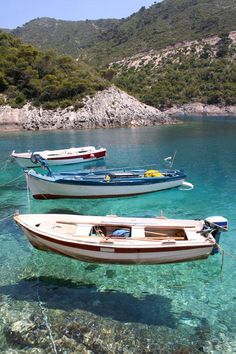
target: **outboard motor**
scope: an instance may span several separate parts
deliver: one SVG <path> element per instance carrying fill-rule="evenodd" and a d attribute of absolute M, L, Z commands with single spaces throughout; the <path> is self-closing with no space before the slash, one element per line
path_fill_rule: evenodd
<path fill-rule="evenodd" d="M 218 245 L 220 240 L 220 236 L 221 232 L 225 232 L 228 231 L 228 220 L 225 218 L 221 216 L 211 216 L 213 217 L 209 217 L 204 220 L 205 224 L 206 227 L 212 229 L 211 234 L 214 238 L 216 242 L 216 244 L 212 251 L 212 255 L 213 255 L 219 252 L 219 248 Z"/>

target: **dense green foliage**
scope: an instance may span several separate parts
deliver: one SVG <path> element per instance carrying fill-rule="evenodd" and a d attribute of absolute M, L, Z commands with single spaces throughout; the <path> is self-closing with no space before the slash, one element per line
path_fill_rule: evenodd
<path fill-rule="evenodd" d="M 2 94 L 1 104 L 8 103 L 14 107 L 20 107 L 30 100 L 35 105 L 41 105 L 48 108 L 65 107 L 71 105 L 80 106 L 83 98 L 87 95 L 92 95 L 98 90 L 103 90 L 106 86 L 106 81 L 98 76 L 96 72 L 83 63 L 79 63 L 70 57 L 66 56 L 58 56 L 54 51 L 42 52 L 29 45 L 22 44 L 20 40 L 7 33 L 0 32 L 0 92 Z M 3 97 L 7 99 L 6 103 Z"/>
<path fill-rule="evenodd" d="M 219 34 L 235 30 L 236 6 L 236 0 L 165 0 L 146 9 L 143 7 L 136 13 L 126 19 L 121 21 L 118 26 L 108 32 L 103 33 L 101 40 L 97 43 L 96 48 L 92 47 L 87 49 L 87 52 L 94 62 L 98 65 L 102 62 L 106 63 L 147 50 L 164 48 L 169 45 L 173 45 L 179 41 L 198 39 L 215 34 Z"/>
<path fill-rule="evenodd" d="M 117 71 L 118 75 L 113 79 L 117 85 L 135 96 L 145 103 L 155 106 L 161 109 L 169 107 L 175 104 L 179 105 L 192 102 L 200 102 L 209 104 L 230 105 L 236 104 L 236 63 L 234 57 L 236 53 L 236 47 L 232 44 L 230 39 L 226 36 L 213 48 L 206 44 L 200 52 L 198 47 L 193 45 L 190 50 L 185 49 L 175 50 L 168 56 L 162 56 L 161 64 L 155 65 L 154 57 L 147 65 L 142 65 L 137 68 L 128 68 L 124 65 L 120 67 L 116 65 L 111 69 Z"/>
<path fill-rule="evenodd" d="M 103 20 L 65 21 L 46 18 L 35 19 L 12 32 L 25 42 L 33 44 L 42 49 L 51 51 L 44 53 L 28 45 L 23 45 L 17 39 L 6 34 L 0 33 L 0 94 L 5 93 L 0 98 L 0 104 L 4 103 L 5 97 L 12 106 L 20 106 L 29 101 L 36 105 L 53 108 L 59 106 L 64 107 L 68 105 L 81 106 L 82 98 L 104 88 L 108 80 L 148 104 L 163 108 L 173 105 L 199 101 L 203 103 L 228 105 L 236 103 L 236 90 L 235 45 L 226 33 L 235 30 L 236 0 L 164 0 L 147 8 L 143 7 L 137 12 L 125 19 L 118 20 L 112 19 Z M 190 52 L 183 50 L 175 51 L 167 57 L 164 53 L 160 63 L 155 62 L 155 56 L 146 64 L 144 59 L 137 67 L 114 63 L 118 60 L 142 53 L 153 52 L 185 41 L 198 40 L 216 34 L 221 36 L 222 40 L 216 45 L 204 45 L 199 48 L 192 46 Z M 96 72 L 83 63 L 76 61 L 69 57 L 56 55 L 53 49 L 61 53 L 85 60 L 92 65 L 100 68 L 101 79 Z"/>
<path fill-rule="evenodd" d="M 125 19 L 117 20 L 112 20 L 80 21 L 76 22 L 70 21 L 59 21 L 51 19 L 39 19 L 32 21 L 17 29 L 14 33 L 21 37 L 25 41 L 33 44 L 41 48 L 56 48 L 61 54 L 69 54 L 77 57 L 80 55 L 91 63 L 96 65 L 101 66 L 113 61 L 147 50 L 163 48 L 169 45 L 172 45 L 180 41 L 198 39 L 215 34 L 219 34 L 235 30 L 236 6 L 236 0 L 165 0 L 148 8 L 143 7 L 137 12 Z"/>
<path fill-rule="evenodd" d="M 95 45 L 99 40 L 99 38 L 103 32 L 108 32 L 120 21 L 114 19 L 100 20 L 70 21 L 57 20 L 52 18 L 48 18 L 37 18 L 12 31 L 13 34 L 21 38 L 24 42 L 29 43 L 41 49 L 47 50 L 52 48 L 57 49 L 58 52 L 64 55 L 70 55 L 77 58 L 83 53 L 85 49 Z"/>

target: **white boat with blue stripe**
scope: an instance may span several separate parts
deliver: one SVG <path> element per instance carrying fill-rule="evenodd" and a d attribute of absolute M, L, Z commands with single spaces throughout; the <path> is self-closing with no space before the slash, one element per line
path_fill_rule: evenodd
<path fill-rule="evenodd" d="M 136 195 L 159 191 L 174 188 L 181 186 L 194 187 L 189 183 L 185 181 L 186 175 L 183 170 L 168 169 L 162 170 L 130 169 L 90 171 L 60 172 L 53 172 L 46 166 L 48 173 L 46 174 L 39 173 L 34 170 L 29 170 L 25 171 L 28 187 L 35 199 L 75 198 L 103 198 L 120 197 Z"/>

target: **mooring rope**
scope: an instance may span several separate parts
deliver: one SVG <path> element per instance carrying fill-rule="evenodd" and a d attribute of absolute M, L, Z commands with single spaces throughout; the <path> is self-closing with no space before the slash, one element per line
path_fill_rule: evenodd
<path fill-rule="evenodd" d="M 5 162 L 4 165 L 0 170 L 1 171 L 5 171 L 9 163 L 13 162 L 13 159 L 12 158 L 8 158 Z"/>
<path fill-rule="evenodd" d="M 217 245 L 217 246 L 220 250 L 221 252 L 230 257 L 231 257 L 231 258 L 236 260 L 236 255 L 232 254 L 231 253 L 226 251 L 218 244 Z"/>
<path fill-rule="evenodd" d="M 33 261 L 35 265 L 37 272 L 36 270 L 37 284 L 37 288 L 36 286 L 38 304 L 44 321 L 46 328 L 47 328 L 49 337 L 50 343 L 53 353 L 58 354 L 58 353 L 55 342 L 53 336 L 51 326 L 49 321 L 48 314 L 47 315 L 48 310 L 45 306 L 44 308 L 43 302 L 40 297 L 39 289 L 40 287 L 39 270 L 40 262 L 38 252 L 37 253 L 36 259 L 37 257 L 36 263 L 35 260 Z"/>
<path fill-rule="evenodd" d="M 235 260 L 236 260 L 236 256 L 230 253 L 231 252 L 226 252 L 217 242 L 216 245 L 219 248 L 222 258 L 220 271 L 221 279 L 222 282 L 223 278 L 223 273 L 224 259 L 225 255 L 230 257 Z"/>
<path fill-rule="evenodd" d="M 26 174 L 27 189 L 27 195 L 28 207 L 29 213 L 31 213 L 31 209 L 30 198 L 30 193 L 28 179 L 28 174 Z"/>
<path fill-rule="evenodd" d="M 16 213 L 12 213 L 14 214 L 11 214 L 1 219 L 0 218 L 0 222 L 2 222 L 10 218 L 11 218 L 16 215 Z"/>
<path fill-rule="evenodd" d="M 3 187 L 21 178 L 25 175 L 23 174 L 22 174 L 17 177 L 7 182 L 0 185 L 0 187 Z"/>
<path fill-rule="evenodd" d="M 225 252 L 223 248 L 218 244 L 217 245 L 218 249 L 219 248 L 222 258 L 221 259 L 221 268 L 220 268 L 221 282 L 223 279 L 222 277 L 223 273 L 224 259 Z"/>
<path fill-rule="evenodd" d="M 45 324 L 46 327 L 48 331 L 49 337 L 51 344 L 52 351 L 56 354 L 58 353 L 57 350 L 55 342 L 53 338 L 51 326 L 49 322 L 48 315 L 47 316 L 48 309 L 43 306 L 43 303 L 40 298 L 39 289 L 39 279 L 38 277 L 37 295 L 39 307 L 41 311 Z"/>

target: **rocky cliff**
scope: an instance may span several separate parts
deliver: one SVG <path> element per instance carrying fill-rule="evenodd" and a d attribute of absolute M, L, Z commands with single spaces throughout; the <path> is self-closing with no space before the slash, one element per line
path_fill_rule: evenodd
<path fill-rule="evenodd" d="M 175 120 L 153 107 L 141 103 L 133 97 L 113 86 L 105 90 L 97 93 L 94 97 L 87 97 L 84 101 L 84 106 L 76 111 L 71 107 L 64 109 L 58 109 L 54 111 L 33 107 L 29 103 L 20 109 L 14 109 L 8 106 L 0 106 L 0 130 L 24 130 L 75 129 L 98 128 L 148 126 L 152 125 L 169 124 L 175 123 Z"/>

